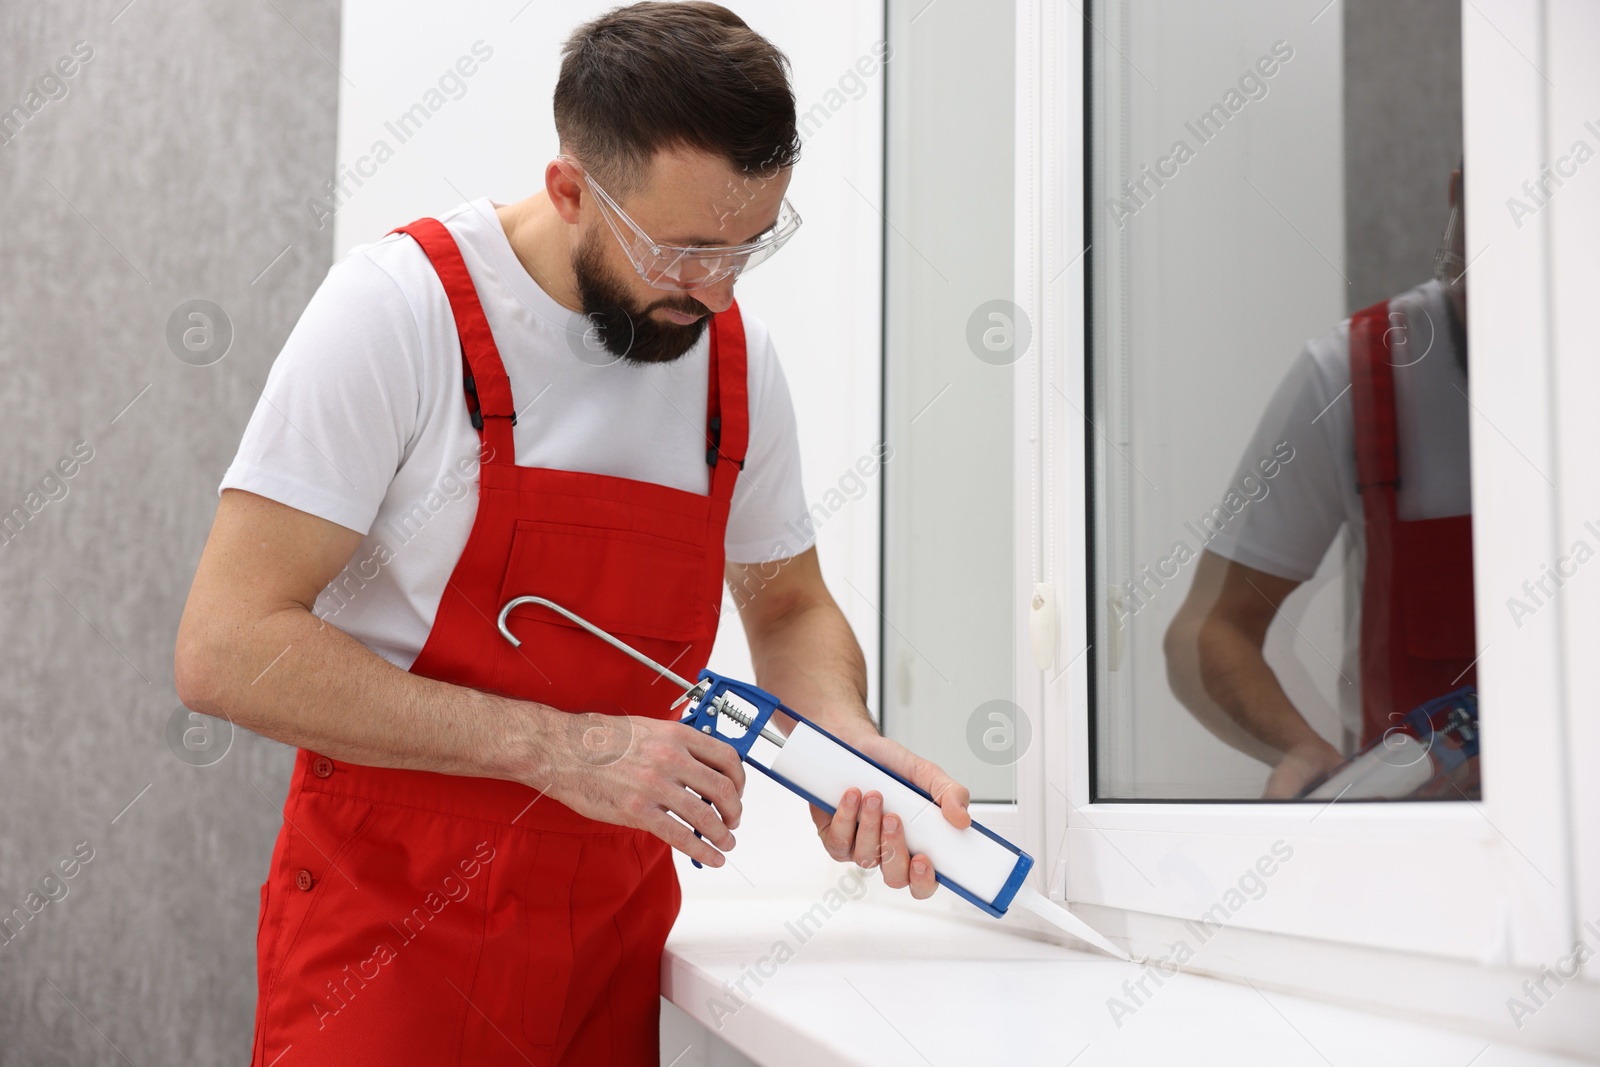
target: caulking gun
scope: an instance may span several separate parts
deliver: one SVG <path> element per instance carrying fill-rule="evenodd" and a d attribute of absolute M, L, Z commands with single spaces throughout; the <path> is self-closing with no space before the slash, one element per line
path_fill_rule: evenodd
<path fill-rule="evenodd" d="M 514 647 L 522 643 L 508 628 L 507 615 L 523 604 L 537 604 L 559 614 L 684 690 L 672 707 L 687 703 L 688 712 L 680 722 L 733 746 L 743 761 L 829 814 L 837 808 L 828 798 L 841 798 L 849 787 L 881 793 L 884 811 L 900 817 L 909 849 L 931 860 L 937 882 L 993 917 L 1002 917 L 1015 902 L 1080 939 L 1122 960 L 1130 957 L 1095 930 L 1023 883 L 1035 861 L 1027 853 L 974 820 L 966 829 L 951 826 L 930 794 L 845 743 L 756 686 L 703 669 L 694 684 L 554 601 L 535 596 L 519 596 L 507 602 L 499 612 L 498 629 Z M 779 712 L 795 723 L 786 737 L 771 721 Z M 739 729 L 727 732 L 718 728 L 727 722 Z"/>

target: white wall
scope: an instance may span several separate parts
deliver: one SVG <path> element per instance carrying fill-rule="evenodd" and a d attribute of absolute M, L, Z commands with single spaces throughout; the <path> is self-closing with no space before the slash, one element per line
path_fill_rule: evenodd
<path fill-rule="evenodd" d="M 387 0 L 345 0 L 340 56 L 341 83 L 338 161 L 353 169 L 381 138 L 394 150 L 387 162 L 362 165 L 370 173 L 333 214 L 338 254 L 417 217 L 487 194 L 499 202 L 520 199 L 542 187 L 543 167 L 557 151 L 550 101 L 558 72 L 560 44 L 576 25 L 617 5 L 589 0 L 555 6 L 521 0 L 465 0 L 447 5 Z M 790 56 L 799 110 L 822 104 L 827 119 L 809 130 L 789 194 L 805 225 L 784 250 L 738 286 L 740 305 L 769 324 L 794 397 L 808 501 L 818 501 L 880 439 L 880 223 L 882 74 L 858 82 L 853 67 L 883 35 L 882 5 L 833 0 L 798 5 L 769 0 L 734 0 L 728 5 Z M 681 869 L 686 891 L 768 892 L 797 877 L 827 878 L 831 863 L 818 845 L 804 804 L 752 773 L 739 845 L 722 871 Z M 867 653 L 873 703 L 877 694 L 879 489 L 875 483 L 820 525 L 819 548 L 824 574 Z M 714 669 L 750 677 L 744 636 L 730 610 L 711 659 Z M 479 40 L 493 53 L 452 95 L 428 101 L 424 94 Z M 402 143 L 384 126 L 418 102 L 440 104 L 421 131 Z"/>

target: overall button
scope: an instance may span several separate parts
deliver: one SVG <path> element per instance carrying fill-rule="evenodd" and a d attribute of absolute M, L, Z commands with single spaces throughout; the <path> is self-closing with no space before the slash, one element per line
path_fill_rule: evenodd
<path fill-rule="evenodd" d="M 305 891 L 311 890 L 315 883 L 315 879 L 309 870 L 302 869 L 295 875 L 295 883 L 298 889 Z"/>
<path fill-rule="evenodd" d="M 312 769 L 313 773 L 320 778 L 328 778 L 333 773 L 334 765 L 332 761 L 325 757 L 319 757 L 313 761 Z"/>

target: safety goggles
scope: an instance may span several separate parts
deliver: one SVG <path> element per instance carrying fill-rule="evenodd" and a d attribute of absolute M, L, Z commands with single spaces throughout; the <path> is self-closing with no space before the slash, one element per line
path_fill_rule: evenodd
<path fill-rule="evenodd" d="M 785 196 L 781 202 L 778 216 L 772 228 L 761 239 L 741 245 L 696 247 L 662 244 L 649 237 L 594 180 L 576 159 L 562 154 L 558 158 L 578 168 L 603 209 L 601 213 L 641 278 L 653 287 L 666 290 L 687 291 L 710 286 L 729 278 L 736 278 L 763 262 L 783 246 L 799 227 L 802 220 Z"/>
<path fill-rule="evenodd" d="M 1434 258 L 1434 276 L 1448 291 L 1464 286 L 1464 275 L 1468 266 L 1465 256 L 1464 222 L 1462 204 L 1464 197 L 1464 158 L 1458 165 L 1457 174 L 1460 185 L 1456 187 L 1447 221 Z"/>

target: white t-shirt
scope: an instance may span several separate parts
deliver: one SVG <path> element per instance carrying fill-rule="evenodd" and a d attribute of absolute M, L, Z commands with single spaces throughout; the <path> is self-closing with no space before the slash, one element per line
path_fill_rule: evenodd
<path fill-rule="evenodd" d="M 448 300 L 430 261 L 411 237 L 392 235 L 355 249 L 331 268 L 276 358 L 234 460 L 218 487 L 246 489 L 366 535 L 345 569 L 319 596 L 314 611 L 405 670 L 420 652 L 476 515 L 479 439 L 466 410 L 460 349 Z M 488 198 L 462 204 L 441 217 L 460 247 L 505 365 L 519 417 L 513 432 L 518 465 L 581 471 L 648 481 L 700 494 L 709 492 L 710 469 L 705 462 L 709 328 L 688 354 L 669 364 L 639 366 L 599 357 L 582 346 L 583 317 L 561 306 L 534 281 L 515 256 Z M 795 417 L 786 382 L 764 323 L 741 308 L 747 343 L 750 437 L 745 466 L 736 484 L 724 543 L 729 561 L 760 562 L 799 554 L 814 541 L 803 492 Z"/>
<path fill-rule="evenodd" d="M 1345 319 L 1326 335 L 1307 344 L 1272 397 L 1229 485 L 1265 487 L 1265 495 L 1251 500 L 1205 547 L 1224 558 L 1291 580 L 1310 580 L 1341 529 L 1345 530 L 1342 674 L 1351 684 L 1338 686 L 1338 704 L 1349 750 L 1361 731 L 1359 650 L 1361 604 L 1365 570 L 1364 508 L 1358 491 L 1348 344 L 1350 320 Z M 1447 296 L 1438 282 L 1431 280 L 1391 299 L 1388 340 L 1393 371 L 1401 485 L 1396 494 L 1397 518 L 1404 521 L 1462 515 L 1471 512 L 1467 379 L 1451 331 Z M 1294 450 L 1271 479 L 1262 480 L 1260 462 L 1272 456 L 1283 441 Z"/>
<path fill-rule="evenodd" d="M 1230 485 L 1237 487 L 1248 474 L 1261 481 L 1258 463 L 1286 440 L 1294 455 L 1266 485 L 1268 493 L 1245 508 L 1205 546 L 1217 555 L 1284 578 L 1302 581 L 1311 578 L 1342 525 L 1354 540 L 1354 556 L 1364 568 L 1364 515 L 1357 484 L 1348 346 L 1349 318 L 1323 337 L 1309 342 L 1273 395 Z M 1438 282 L 1430 280 L 1390 300 L 1390 360 L 1393 364 L 1401 484 L 1396 495 L 1397 516 L 1403 521 L 1467 514 L 1471 512 L 1467 383 L 1451 334 L 1447 298 Z"/>

